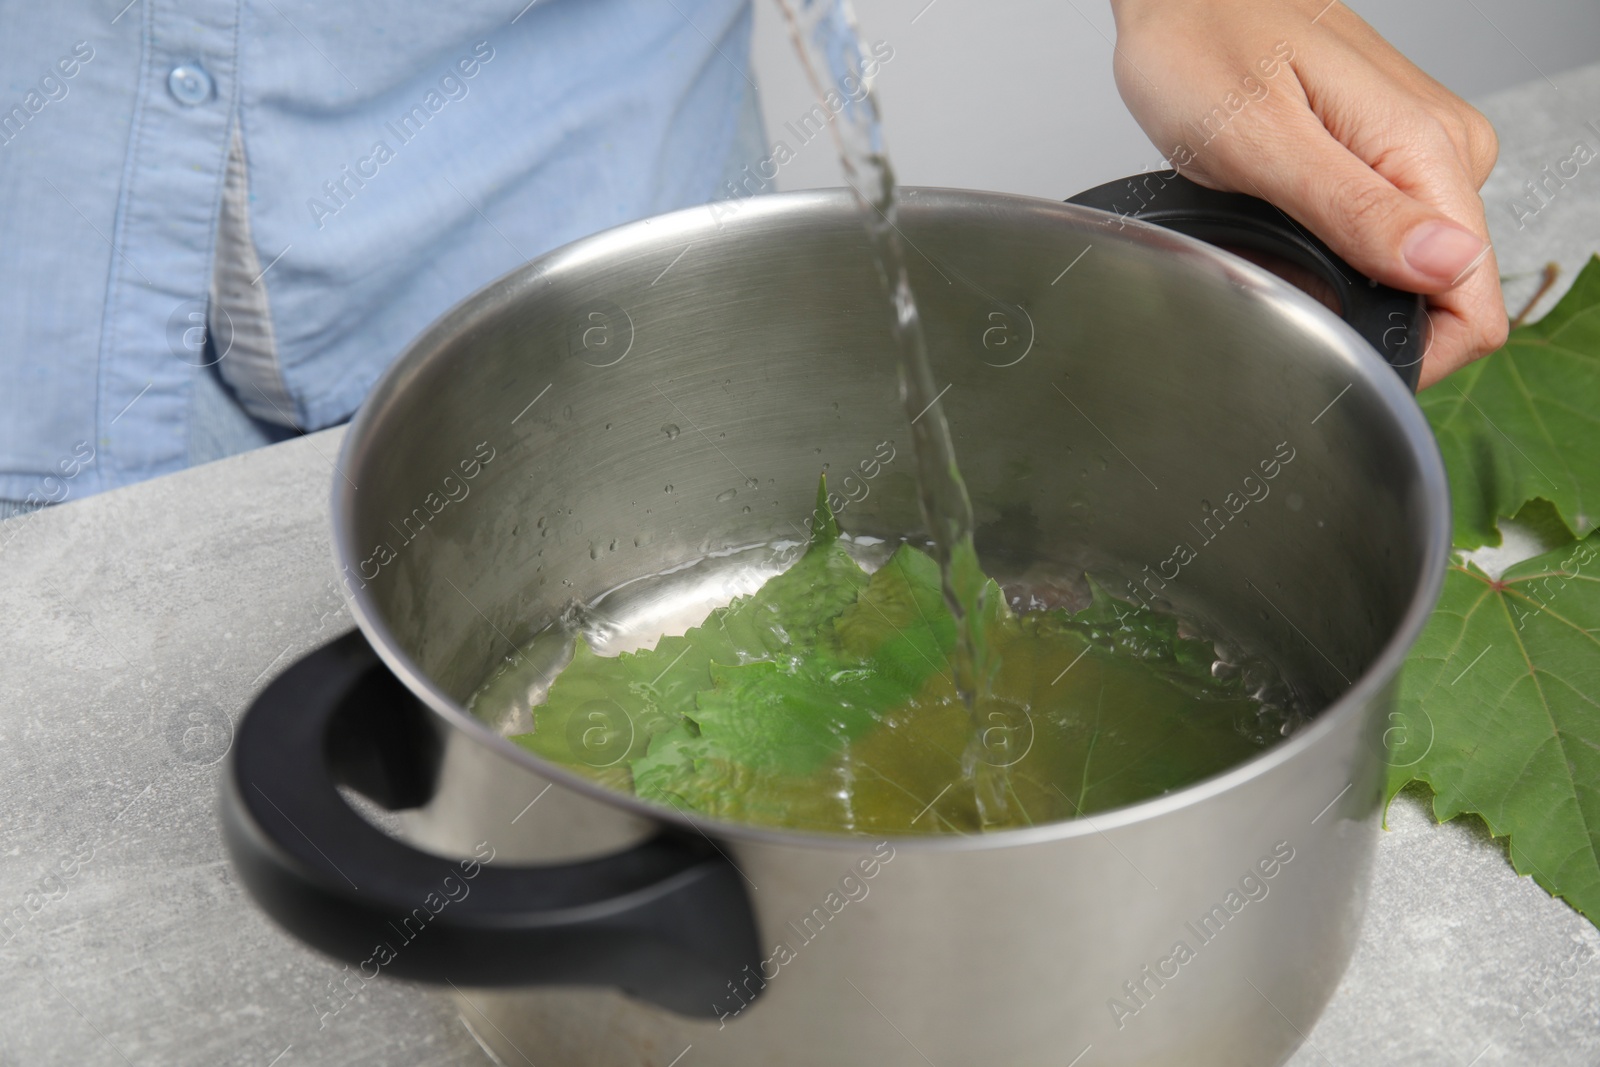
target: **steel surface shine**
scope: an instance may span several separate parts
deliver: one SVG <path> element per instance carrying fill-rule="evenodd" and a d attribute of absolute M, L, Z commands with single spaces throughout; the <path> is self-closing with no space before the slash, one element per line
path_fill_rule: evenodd
<path fill-rule="evenodd" d="M 1448 549 L 1448 503 L 1442 464 L 1415 401 L 1374 351 L 1326 309 L 1252 264 L 1165 230 L 1054 202 L 987 193 L 907 189 L 900 219 L 958 454 L 972 494 L 985 566 L 1001 577 L 1090 569 L 1135 580 L 1271 657 L 1330 706 L 1300 734 L 1225 774 L 1140 804 L 1078 820 L 978 836 L 893 839 L 870 882 L 854 866 L 878 841 L 713 823 L 606 791 L 515 746 L 461 707 L 490 668 L 574 601 L 719 550 L 789 537 L 811 511 L 817 468 L 851 469 L 881 442 L 909 443 L 886 348 L 888 316 L 848 192 L 786 194 L 682 211 L 589 237 L 520 268 L 461 303 L 420 337 L 375 388 L 344 441 L 333 492 L 335 550 L 359 624 L 387 663 L 432 709 L 447 752 L 439 797 L 409 820 L 412 841 L 449 855 L 488 840 L 505 859 L 560 858 L 609 851 L 672 821 L 711 835 L 744 874 L 773 962 L 750 1008 L 730 989 L 722 1023 L 685 1020 L 605 990 L 464 991 L 463 1015 L 503 1061 L 608 1064 L 693 1064 L 1071 1064 L 1275 1065 L 1288 1057 L 1335 987 L 1356 940 L 1381 799 L 1384 736 L 1400 664 L 1436 600 Z M 921 525 L 905 471 L 889 467 L 840 518 L 852 533 L 897 538 Z M 1205 526 L 1201 502 L 1221 508 L 1283 443 L 1293 450 L 1262 499 Z M 1180 542 L 1196 550 L 1174 579 L 1168 567 Z M 852 869 L 867 893 L 853 900 L 839 886 Z"/>

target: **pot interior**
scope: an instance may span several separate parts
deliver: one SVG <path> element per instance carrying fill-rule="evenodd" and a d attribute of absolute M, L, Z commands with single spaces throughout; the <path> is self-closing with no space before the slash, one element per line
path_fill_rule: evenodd
<path fill-rule="evenodd" d="M 368 622 L 448 698 L 461 705 L 507 656 L 567 610 L 627 581 L 742 546 L 798 537 L 824 469 L 844 505 L 839 522 L 852 535 L 921 537 L 910 438 L 889 343 L 889 312 L 850 198 L 834 191 L 765 197 L 648 220 L 575 243 L 496 281 L 432 326 L 379 385 L 348 436 L 335 493 L 338 550 Z M 1259 269 L 1169 232 L 1049 201 L 942 190 L 908 190 L 900 223 L 942 400 L 977 516 L 980 557 L 997 579 L 1092 572 L 1125 593 L 1129 581 L 1277 664 L 1318 707 L 1348 688 L 1384 649 L 1422 585 L 1444 521 L 1443 477 L 1423 420 L 1390 369 L 1331 313 Z"/>

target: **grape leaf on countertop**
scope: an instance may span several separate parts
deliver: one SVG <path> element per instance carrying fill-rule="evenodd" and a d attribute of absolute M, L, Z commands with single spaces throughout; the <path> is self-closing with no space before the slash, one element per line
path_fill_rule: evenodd
<path fill-rule="evenodd" d="M 1595 922 L 1600 922 L 1600 538 L 1600 533 L 1515 565 L 1495 581 L 1471 563 L 1456 562 L 1449 568 L 1440 602 L 1409 658 L 1390 732 L 1389 797 L 1411 780 L 1419 779 L 1433 788 L 1435 816 L 1444 822 L 1464 812 L 1479 813 L 1495 836 L 1509 835 L 1512 865 Z"/>
<path fill-rule="evenodd" d="M 1600 522 L 1600 256 L 1592 257 L 1557 304 L 1540 321 L 1515 328 L 1501 349 L 1458 371 L 1417 397 L 1433 428 L 1450 474 L 1456 547 L 1467 549 L 1500 544 L 1499 520 L 1512 517 L 1534 497 L 1550 501 L 1574 535 L 1585 538 Z"/>
<path fill-rule="evenodd" d="M 1541 321 L 1514 329 L 1504 348 L 1442 381 L 1418 398 L 1437 435 L 1449 474 L 1454 510 L 1453 541 L 1458 553 L 1500 543 L 1507 520 L 1522 532 L 1518 547 L 1542 553 L 1498 572 L 1485 556 L 1458 555 L 1447 572 L 1440 603 L 1410 654 L 1387 734 L 1389 799 L 1414 779 L 1432 788 L 1435 817 L 1444 822 L 1466 812 L 1479 814 L 1495 836 L 1508 835 L 1513 866 L 1600 926 L 1600 557 L 1600 534 L 1594 534 L 1600 502 L 1600 257 L 1591 257 L 1567 292 Z"/>

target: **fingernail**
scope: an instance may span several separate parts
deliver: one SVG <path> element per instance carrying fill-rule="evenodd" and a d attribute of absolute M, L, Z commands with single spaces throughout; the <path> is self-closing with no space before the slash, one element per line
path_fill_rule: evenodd
<path fill-rule="evenodd" d="M 1475 264 L 1487 248 L 1487 243 L 1474 233 L 1452 223 L 1430 220 L 1414 228 L 1403 241 L 1402 253 L 1406 261 L 1413 269 L 1440 281 L 1454 283 Z"/>

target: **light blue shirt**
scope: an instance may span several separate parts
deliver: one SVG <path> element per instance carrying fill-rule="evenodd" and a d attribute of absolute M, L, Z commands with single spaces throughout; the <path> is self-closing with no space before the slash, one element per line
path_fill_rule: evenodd
<path fill-rule="evenodd" d="M 341 3 L 277 0 L 38 0 L 0 4 L 0 501 L 82 496 L 181 468 L 189 461 L 191 397 L 204 363 L 207 322 L 222 375 L 253 415 L 310 431 L 345 420 L 405 343 L 460 298 L 530 257 L 610 225 L 716 198 L 749 86 L 749 0 L 576 0 Z"/>

